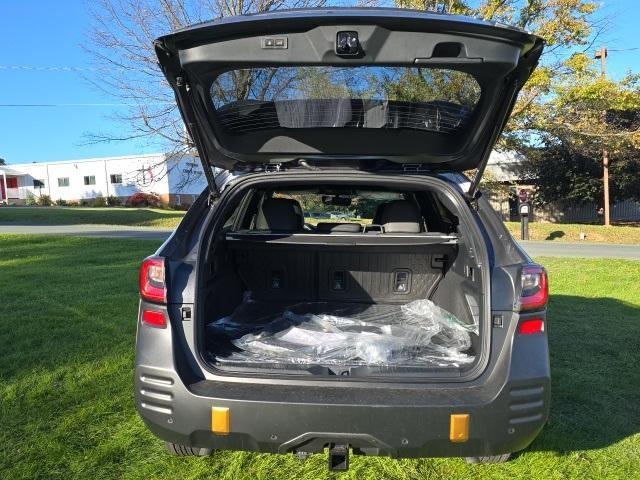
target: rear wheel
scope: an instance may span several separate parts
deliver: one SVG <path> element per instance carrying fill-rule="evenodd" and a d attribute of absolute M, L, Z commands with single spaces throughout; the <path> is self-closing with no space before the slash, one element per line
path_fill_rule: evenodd
<path fill-rule="evenodd" d="M 208 456 L 212 454 L 212 449 L 206 448 L 193 447 L 169 442 L 165 442 L 165 446 L 170 453 L 177 456 Z"/>
<path fill-rule="evenodd" d="M 509 460 L 511 453 L 506 453 L 506 454 L 490 456 L 465 457 L 466 462 L 472 464 L 486 464 L 503 463 Z"/>

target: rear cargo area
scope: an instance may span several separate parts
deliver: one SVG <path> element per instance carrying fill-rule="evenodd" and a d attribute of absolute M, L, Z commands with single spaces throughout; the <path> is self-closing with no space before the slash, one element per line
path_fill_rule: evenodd
<path fill-rule="evenodd" d="M 481 327 L 482 285 L 467 256 L 467 248 L 455 232 L 432 231 L 436 226 L 407 218 L 405 200 L 393 202 L 393 209 L 405 211 L 393 214 L 393 221 L 380 217 L 380 229 L 355 223 L 339 222 L 303 226 L 297 218 L 286 219 L 286 202 L 278 200 L 277 209 L 267 202 L 247 228 L 230 228 L 218 237 L 212 247 L 210 271 L 203 293 L 205 315 L 203 356 L 211 366 L 223 371 L 309 375 L 377 376 L 381 375 L 458 376 L 475 364 L 480 346 Z M 278 210 L 277 220 L 264 229 L 259 215 L 269 216 L 269 209 Z M 292 210 L 297 211 L 299 205 L 292 203 Z"/>
<path fill-rule="evenodd" d="M 270 369 L 345 375 L 368 371 L 365 366 L 379 372 L 464 369 L 474 362 L 479 332 L 479 309 L 478 293 L 473 282 L 456 270 L 457 245 L 388 246 L 295 245 L 233 239 L 225 242 L 226 274 L 211 286 L 209 320 L 205 334 L 207 358 L 216 368 L 251 371 Z"/>

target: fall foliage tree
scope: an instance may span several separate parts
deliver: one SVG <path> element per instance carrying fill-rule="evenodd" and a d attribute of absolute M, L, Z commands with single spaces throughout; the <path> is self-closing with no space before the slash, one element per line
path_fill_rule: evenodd
<path fill-rule="evenodd" d="M 601 76 L 595 63 L 584 54 L 575 54 L 565 64 L 565 70 L 553 82 L 553 96 L 543 103 L 531 106 L 524 123 L 530 132 L 526 149 L 528 159 L 526 169 L 530 178 L 538 184 L 538 201 L 549 202 L 561 199 L 579 202 L 592 201 L 602 204 L 602 149 L 607 150 L 610 162 L 610 172 L 611 195 L 613 200 L 640 199 L 640 94 L 640 75 L 629 74 L 619 81 Z"/>

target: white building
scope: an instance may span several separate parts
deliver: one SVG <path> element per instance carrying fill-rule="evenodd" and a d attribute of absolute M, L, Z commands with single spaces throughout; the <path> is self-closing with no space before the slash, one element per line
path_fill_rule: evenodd
<path fill-rule="evenodd" d="M 49 196 L 54 202 L 60 199 L 70 202 L 78 202 L 84 199 L 115 196 L 124 201 L 135 192 L 156 193 L 164 204 L 190 204 L 206 187 L 206 180 L 199 159 L 192 156 L 170 156 L 162 154 L 154 154 L 49 162 L 15 164 L 0 166 L 0 202 L 12 204 L 24 204 L 29 197 Z"/>

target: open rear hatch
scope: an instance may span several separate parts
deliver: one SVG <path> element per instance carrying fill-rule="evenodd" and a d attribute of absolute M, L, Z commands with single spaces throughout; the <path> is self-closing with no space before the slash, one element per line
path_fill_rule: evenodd
<path fill-rule="evenodd" d="M 478 168 L 479 174 L 471 189 L 472 195 L 493 146 L 512 109 L 517 94 L 536 65 L 542 50 L 542 39 L 518 29 L 464 17 L 395 9 L 331 9 L 297 10 L 227 18 L 191 27 L 160 38 L 155 43 L 160 65 L 174 91 L 189 132 L 198 149 L 212 188 L 216 190 L 211 166 L 232 169 L 268 164 L 283 164 L 308 159 L 382 159 L 400 163 L 421 164 L 434 170 L 460 171 Z"/>

